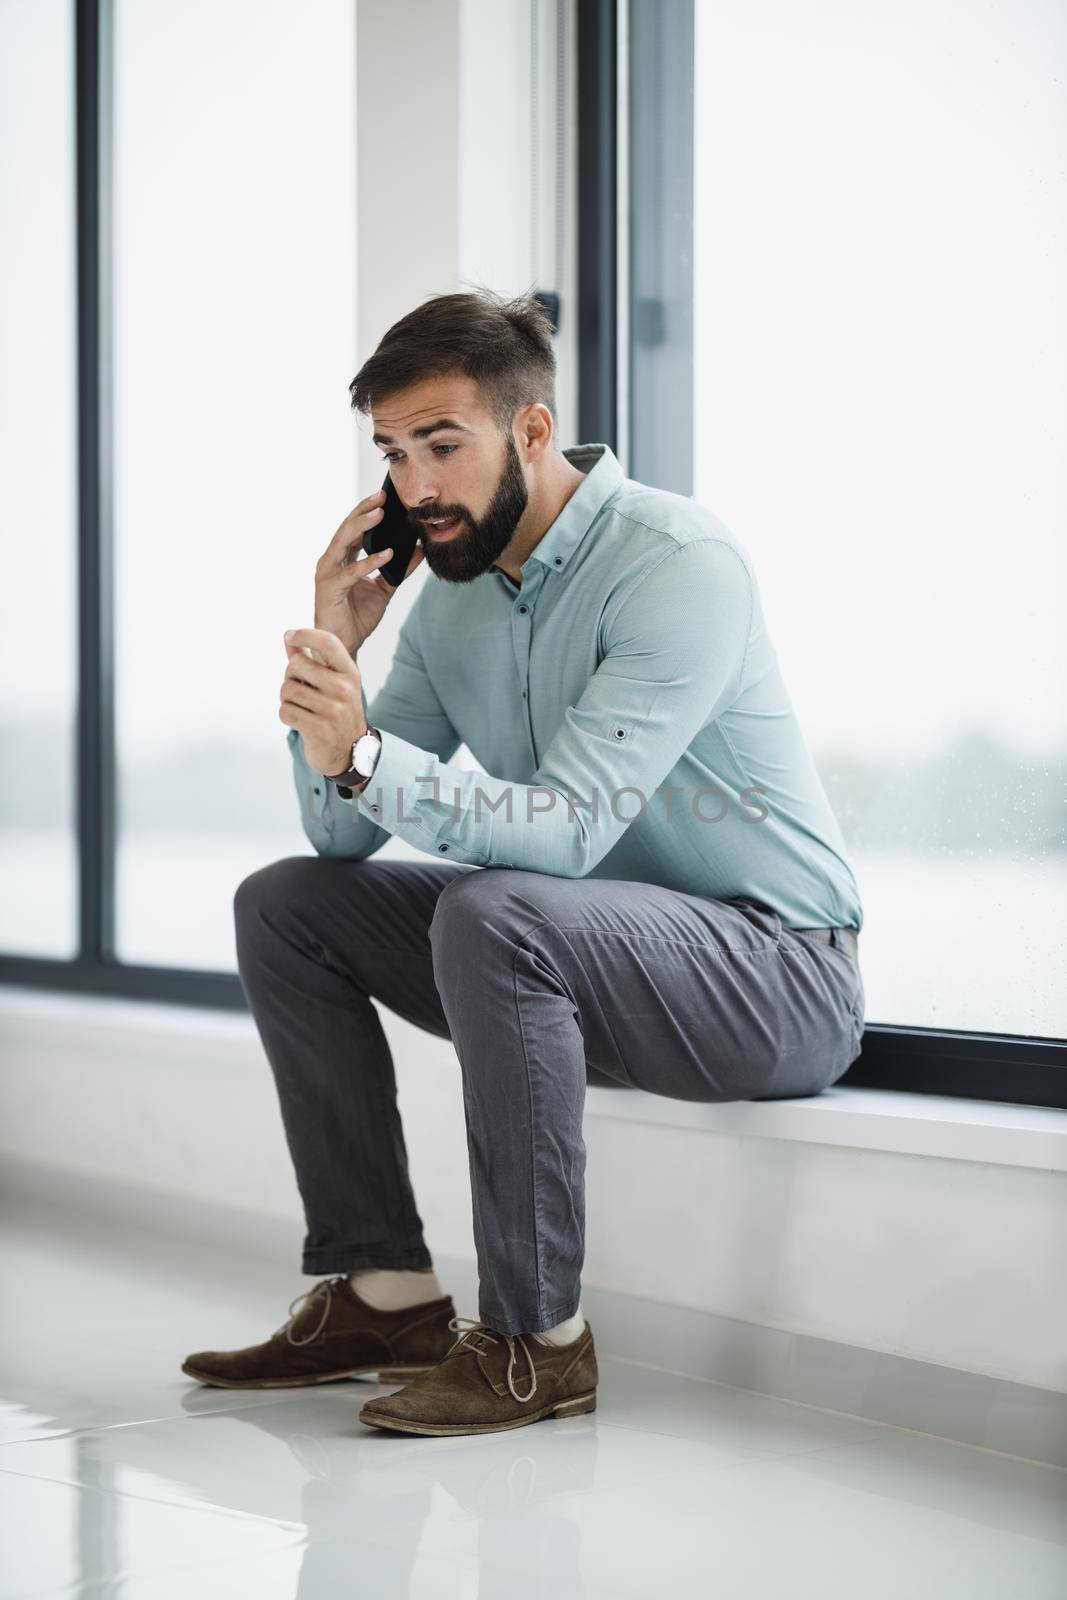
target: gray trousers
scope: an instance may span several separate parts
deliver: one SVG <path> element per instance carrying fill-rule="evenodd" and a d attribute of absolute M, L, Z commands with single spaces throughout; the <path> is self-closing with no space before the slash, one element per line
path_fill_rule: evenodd
<path fill-rule="evenodd" d="M 587 1083 L 637 1088 L 681 1100 L 713 1102 L 808 1096 L 836 1082 L 859 1053 L 865 998 L 854 941 L 784 928 L 775 911 L 749 900 L 721 901 L 636 882 L 562 878 L 519 870 L 426 862 L 296 856 L 263 867 L 240 883 L 234 901 L 240 978 L 274 1076 L 307 1226 L 302 1268 L 309 1275 L 432 1265 L 411 1187 L 391 1054 L 373 1000 L 431 1034 L 452 1039 L 461 1065 L 482 1321 L 502 1333 L 545 1330 L 576 1312 L 584 1252 L 584 1103 Z"/>

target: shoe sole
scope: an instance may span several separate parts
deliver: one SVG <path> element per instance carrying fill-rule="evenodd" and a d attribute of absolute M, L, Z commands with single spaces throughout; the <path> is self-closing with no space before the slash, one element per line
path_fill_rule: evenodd
<path fill-rule="evenodd" d="M 364 1409 L 359 1414 L 360 1421 L 383 1430 L 430 1436 L 447 1436 L 492 1433 L 511 1430 L 550 1418 L 559 1419 L 590 1413 L 596 1409 L 596 1390 L 544 1407 L 538 1411 L 506 1422 L 469 1425 L 445 1425 L 419 1422 L 407 1419 L 387 1417 Z"/>
<path fill-rule="evenodd" d="M 311 1386 L 375 1374 L 380 1382 L 405 1382 L 432 1370 L 433 1365 L 385 1366 L 363 1366 L 343 1371 L 289 1378 L 250 1380 L 229 1379 L 205 1373 L 183 1363 L 181 1369 L 183 1373 L 208 1386 L 238 1389 L 261 1389 Z"/>

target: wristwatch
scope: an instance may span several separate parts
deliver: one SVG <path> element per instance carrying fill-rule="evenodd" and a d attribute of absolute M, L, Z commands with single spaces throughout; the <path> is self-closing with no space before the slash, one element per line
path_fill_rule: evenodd
<path fill-rule="evenodd" d="M 367 731 L 352 745 L 350 769 L 336 775 L 326 775 L 328 780 L 336 784 L 343 798 L 350 798 L 354 788 L 359 787 L 372 776 L 381 752 L 382 744 L 380 732 L 376 728 L 368 727 Z"/>

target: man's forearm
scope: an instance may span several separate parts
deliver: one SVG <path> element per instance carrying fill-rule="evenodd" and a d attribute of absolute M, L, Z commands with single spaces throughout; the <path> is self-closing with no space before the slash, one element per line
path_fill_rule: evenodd
<path fill-rule="evenodd" d="M 293 771 L 304 833 L 318 854 L 351 859 L 364 859 L 388 841 L 389 833 L 356 809 L 354 803 L 346 804 L 334 784 L 308 766 L 297 729 L 290 729 L 288 742 L 293 761 Z"/>

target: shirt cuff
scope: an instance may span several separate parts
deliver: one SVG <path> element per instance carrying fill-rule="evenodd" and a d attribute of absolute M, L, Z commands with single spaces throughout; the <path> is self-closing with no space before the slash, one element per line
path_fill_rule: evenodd
<path fill-rule="evenodd" d="M 423 847 L 436 840 L 436 828 L 425 825 L 425 817 L 420 815 L 419 799 L 433 803 L 433 787 L 429 780 L 434 762 L 433 754 L 380 727 L 381 749 L 373 774 L 363 791 L 353 791 L 349 804 L 382 827 Z"/>

